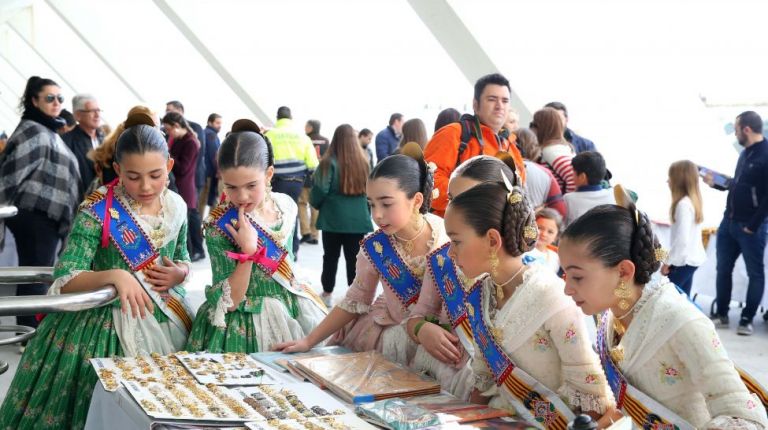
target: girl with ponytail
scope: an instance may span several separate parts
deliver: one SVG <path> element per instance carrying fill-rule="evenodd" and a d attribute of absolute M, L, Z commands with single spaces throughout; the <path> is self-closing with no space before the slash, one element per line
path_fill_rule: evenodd
<path fill-rule="evenodd" d="M 426 264 L 426 255 L 447 241 L 441 219 L 429 213 L 433 187 L 433 173 L 424 160 L 421 148 L 414 143 L 404 145 L 400 154 L 388 157 L 375 166 L 365 187 L 373 218 L 379 229 L 364 239 L 357 257 L 355 278 L 348 290 L 345 299 L 334 308 L 323 322 L 305 338 L 295 342 L 288 342 L 276 345 L 275 349 L 291 352 L 306 351 L 333 335 L 328 344 L 339 344 L 355 351 L 377 350 L 392 361 L 407 365 L 413 358 L 417 345 L 408 337 L 402 324 L 413 304 L 418 301 Z M 379 281 L 383 284 L 383 294 L 374 300 Z"/>
<path fill-rule="evenodd" d="M 290 196 L 271 191 L 271 179 L 274 173 L 274 158 L 271 144 L 252 120 L 242 119 L 236 121 L 220 147 L 217 160 L 224 188 L 225 199 L 213 209 L 204 224 L 205 240 L 211 258 L 212 284 L 206 290 L 206 300 L 199 309 L 187 345 L 187 350 L 198 351 L 255 353 L 268 350 L 278 343 L 304 338 L 326 315 L 326 307 L 312 289 L 297 280 L 294 275 L 292 248 L 294 221 L 297 215 L 297 206 Z"/>
<path fill-rule="evenodd" d="M 638 210 L 623 188 L 617 185 L 614 189 L 618 205 L 603 205 L 593 208 L 570 225 L 562 235 L 559 248 L 560 262 L 566 273 L 565 293 L 588 315 L 602 315 L 598 325 L 597 348 L 606 374 L 617 398 L 617 406 L 641 428 L 656 428 L 661 425 L 682 429 L 768 429 L 768 421 L 762 399 L 768 400 L 768 394 L 752 379 L 739 374 L 729 359 L 711 321 L 698 309 L 666 277 L 651 277 L 659 268 L 665 257 L 646 214 Z"/>
<path fill-rule="evenodd" d="M 96 190 L 81 204 L 64 250 L 54 271 L 55 280 L 48 291 L 49 295 L 91 291 L 110 285 L 117 290 L 118 300 L 101 307 L 77 312 L 48 314 L 41 322 L 36 335 L 29 341 L 0 412 L 0 427 L 27 429 L 54 428 L 83 428 L 97 376 L 89 362 L 91 358 L 121 356 L 132 357 L 153 353 L 170 354 L 183 348 L 194 316 L 187 305 L 182 286 L 189 276 L 189 258 L 186 245 L 187 231 L 185 204 L 181 197 L 165 188 L 173 165 L 165 140 L 151 117 L 145 113 L 132 113 L 125 121 L 123 131 L 116 143 L 113 167 L 119 179 Z"/>
<path fill-rule="evenodd" d="M 514 411 L 527 421 L 537 422 L 544 428 L 565 429 L 578 412 L 592 415 L 603 427 L 609 425 L 614 412 L 614 402 L 597 356 L 592 349 L 582 312 L 563 292 L 563 281 L 545 267 L 524 265 L 522 255 L 534 248 L 538 235 L 535 215 L 517 181 L 502 174 L 502 182 L 481 183 L 452 198 L 446 212 L 445 227 L 450 240 L 448 254 L 469 282 L 455 287 L 449 297 L 461 296 L 464 308 L 460 310 L 470 329 L 475 345 L 473 364 L 474 388 L 469 401 Z"/>

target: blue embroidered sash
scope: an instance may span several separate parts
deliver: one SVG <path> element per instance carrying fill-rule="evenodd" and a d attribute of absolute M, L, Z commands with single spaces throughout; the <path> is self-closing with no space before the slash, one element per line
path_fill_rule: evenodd
<path fill-rule="evenodd" d="M 493 328 L 489 328 L 483 312 L 483 291 L 482 282 L 478 282 L 468 293 L 465 300 L 466 309 L 476 347 L 492 374 L 495 382 L 511 396 L 512 404 L 522 417 L 529 420 L 534 420 L 547 429 L 566 430 L 569 422 L 575 418 L 574 414 L 556 394 L 514 364 L 508 355 L 499 344 L 502 335 Z"/>
<path fill-rule="evenodd" d="M 454 263 L 448 254 L 450 243 L 446 243 L 428 256 L 428 262 L 431 276 L 443 300 L 443 306 L 447 313 L 454 331 L 458 334 L 461 341 L 467 351 L 472 351 L 473 347 L 471 343 L 472 334 L 466 310 L 465 299 L 464 283 L 459 277 Z"/>
<path fill-rule="evenodd" d="M 180 328 L 188 333 L 192 326 L 192 319 L 194 312 L 188 308 L 183 296 L 172 288 L 167 291 L 167 296 L 161 296 L 146 284 L 143 270 L 151 268 L 160 263 L 160 255 L 131 212 L 127 210 L 121 199 L 115 195 L 111 200 L 111 206 L 107 212 L 107 199 L 105 194 L 97 191 L 86 198 L 91 212 L 103 226 L 106 217 L 110 216 L 109 231 L 110 239 L 145 291 L 166 316 Z"/>
<path fill-rule="evenodd" d="M 409 269 L 395 249 L 389 236 L 379 229 L 378 231 L 368 236 L 362 243 L 362 248 L 367 258 L 379 273 L 383 281 L 395 294 L 401 302 L 402 306 L 406 308 L 417 301 L 421 288 L 421 279 L 417 278 Z"/>
<path fill-rule="evenodd" d="M 604 312 L 599 322 L 597 337 L 597 345 L 600 358 L 607 380 L 616 400 L 618 408 L 631 417 L 634 423 L 641 428 L 672 430 L 692 430 L 696 428 L 668 409 L 634 387 L 630 385 L 610 355 L 608 335 L 608 312 Z"/>
<path fill-rule="evenodd" d="M 274 269 L 257 262 L 253 264 L 263 273 L 294 294 L 308 299 L 326 313 L 328 310 L 322 300 L 310 286 L 300 283 L 296 279 L 291 265 L 288 251 L 274 239 L 270 233 L 246 214 L 247 218 L 257 232 L 259 248 L 265 248 L 265 257 L 277 263 Z M 235 227 L 238 219 L 238 209 L 230 203 L 226 205 L 220 205 L 210 211 L 211 224 L 228 239 L 233 245 L 238 246 L 235 240 L 226 227 L 227 223 Z"/>

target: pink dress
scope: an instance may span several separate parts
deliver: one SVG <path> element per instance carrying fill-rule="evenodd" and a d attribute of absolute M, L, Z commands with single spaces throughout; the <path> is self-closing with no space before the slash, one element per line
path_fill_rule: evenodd
<path fill-rule="evenodd" d="M 357 318 L 348 324 L 333 336 L 327 344 L 332 345 L 342 345 L 354 351 L 367 351 L 376 350 L 392 361 L 406 365 L 412 360 L 416 350 L 416 344 L 410 339 L 401 323 L 409 316 L 409 310 L 403 305 L 394 291 L 383 283 L 383 293 L 375 298 L 376 290 L 380 280 L 380 274 L 370 262 L 361 249 L 357 256 L 356 267 L 356 276 L 345 297 L 337 306 L 348 312 L 358 314 Z M 428 244 L 430 252 L 445 243 L 448 239 L 445 233 L 442 219 L 434 215 L 428 214 L 424 217 L 433 231 Z M 397 241 L 394 241 L 396 250 L 403 258 L 405 263 L 418 278 L 423 278 L 426 266 L 426 255 L 407 257 Z"/>

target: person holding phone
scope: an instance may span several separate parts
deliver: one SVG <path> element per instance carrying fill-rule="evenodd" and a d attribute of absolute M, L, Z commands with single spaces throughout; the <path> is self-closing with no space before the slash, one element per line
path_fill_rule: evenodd
<path fill-rule="evenodd" d="M 749 280 L 745 307 L 742 311 L 737 332 L 741 335 L 751 335 L 753 331 L 752 322 L 763 296 L 765 279 L 764 264 L 764 252 L 766 245 L 768 206 L 768 142 L 763 135 L 763 120 L 755 111 L 745 111 L 736 117 L 734 128 L 738 143 L 745 148 L 739 157 L 733 179 L 727 188 L 728 194 L 726 207 L 723 219 L 718 229 L 716 250 L 717 264 L 716 289 L 717 291 L 716 310 L 712 318 L 717 327 L 727 327 L 729 323 L 728 312 L 732 289 L 732 274 L 735 263 L 739 255 L 743 255 Z M 717 189 L 712 175 L 705 175 L 704 181 L 712 187 Z"/>

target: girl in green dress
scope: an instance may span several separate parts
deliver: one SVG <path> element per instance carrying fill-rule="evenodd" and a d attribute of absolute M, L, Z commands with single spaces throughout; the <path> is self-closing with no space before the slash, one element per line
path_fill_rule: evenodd
<path fill-rule="evenodd" d="M 218 162 L 226 198 L 220 205 L 213 209 L 204 224 L 205 239 L 212 265 L 213 284 L 206 289 L 206 300 L 199 309 L 186 348 L 192 351 L 206 350 L 212 352 L 256 352 L 269 350 L 274 344 L 304 338 L 324 317 L 327 311 L 319 296 L 306 286 L 299 284 L 293 275 L 291 246 L 297 210 L 295 202 L 288 195 L 271 192 L 269 184 L 274 173 L 272 147 L 260 133 L 258 126 L 250 120 L 238 120 L 219 149 Z"/>
<path fill-rule="evenodd" d="M 143 114 L 128 115 L 125 130 L 117 141 L 114 167 L 119 177 L 119 184 L 100 188 L 81 204 L 65 249 L 54 271 L 54 281 L 48 295 L 90 291 L 108 285 L 114 285 L 120 298 L 112 304 L 79 312 L 50 314 L 43 319 L 34 338 L 28 344 L 0 411 L 0 429 L 83 428 L 97 377 L 88 359 L 102 357 L 147 355 L 153 352 L 164 354 L 175 352 L 184 345 L 192 317 L 184 302 L 183 284 L 189 275 L 187 246 L 186 207 L 181 197 L 167 189 L 168 173 L 173 165 L 165 141 L 150 116 Z"/>

